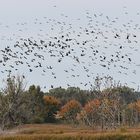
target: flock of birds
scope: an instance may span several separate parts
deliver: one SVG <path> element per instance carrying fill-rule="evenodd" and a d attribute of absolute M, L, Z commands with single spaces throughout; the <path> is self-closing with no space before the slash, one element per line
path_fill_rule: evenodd
<path fill-rule="evenodd" d="M 135 68 L 140 66 L 140 64 L 136 63 L 134 59 L 134 55 L 139 52 L 139 45 L 140 43 L 138 39 L 139 37 L 138 33 L 140 29 L 140 25 L 136 23 L 131 19 L 126 23 L 123 23 L 119 17 L 112 18 L 101 13 L 97 14 L 98 13 L 91 14 L 88 10 L 83 19 L 77 18 L 74 22 L 76 23 L 65 22 L 70 18 L 67 16 L 61 13 L 62 20 L 51 19 L 43 16 L 42 20 L 36 18 L 33 22 L 34 26 L 39 28 L 35 35 L 31 36 L 25 35 L 28 37 L 22 37 L 22 33 L 27 33 L 28 22 L 21 23 L 17 23 L 18 29 L 19 25 L 21 28 L 17 31 L 21 34 L 12 46 L 10 45 L 5 46 L 4 48 L 0 50 L 0 70 L 1 74 L 5 73 L 8 75 L 14 72 L 20 72 L 20 68 L 25 69 L 23 76 L 24 79 L 26 77 L 26 73 L 34 73 L 34 71 L 38 71 L 38 75 L 47 76 L 49 72 L 51 74 L 51 78 L 55 79 L 60 78 L 59 80 L 65 79 L 72 79 L 73 83 L 79 79 L 77 78 L 83 77 L 88 80 L 79 81 L 79 84 L 85 87 L 89 86 L 93 86 L 93 81 L 92 81 L 100 70 L 102 71 L 102 75 L 106 76 L 106 70 L 109 74 L 113 71 L 118 74 L 123 75 L 129 76 L 130 73 L 137 74 L 137 72 Z M 51 82 L 49 87 L 54 88 L 54 86 Z M 125 10 L 124 15 L 128 17 L 128 14 Z M 71 84 L 66 82 L 67 86 L 71 86 Z M 6 29 L 10 28 L 10 26 L 5 26 Z M 139 12 L 135 15 L 139 16 Z M 13 33 L 13 39 L 15 36 Z M 46 85 L 43 86 L 46 88 Z M 60 76 L 60 72 L 62 75 Z"/>

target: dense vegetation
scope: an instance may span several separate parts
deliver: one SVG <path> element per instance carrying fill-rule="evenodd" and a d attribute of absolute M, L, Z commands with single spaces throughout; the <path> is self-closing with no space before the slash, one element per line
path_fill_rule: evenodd
<path fill-rule="evenodd" d="M 62 88 L 61 87 L 49 90 L 49 92 L 45 92 L 41 91 L 40 87 L 33 85 L 28 88 L 30 89 L 25 89 L 24 80 L 22 77 L 19 76 L 15 77 L 10 77 L 7 79 L 5 88 L 0 92 L 0 126 L 2 130 L 16 126 L 20 124 L 45 123 L 67 123 L 77 125 L 82 125 L 89 126 L 93 128 L 105 130 L 106 129 L 116 129 L 117 127 L 128 126 L 134 126 L 139 124 L 140 120 L 140 104 L 139 93 L 132 89 L 126 86 L 123 86 L 119 84 L 113 84 L 111 77 L 107 77 L 104 79 L 97 77 L 95 81 L 95 87 L 91 90 L 82 90 L 77 87 L 70 87 L 66 89 Z"/>

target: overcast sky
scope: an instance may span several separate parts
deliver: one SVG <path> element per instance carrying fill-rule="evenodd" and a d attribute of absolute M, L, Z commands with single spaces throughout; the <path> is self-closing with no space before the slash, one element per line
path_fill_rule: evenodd
<path fill-rule="evenodd" d="M 0 0 L 0 14 L 1 20 L 9 20 L 13 21 L 16 18 L 25 18 L 25 19 L 29 17 L 30 18 L 34 16 L 37 16 L 58 14 L 62 12 L 68 13 L 72 15 L 81 13 L 81 12 L 85 10 L 89 10 L 93 9 L 104 12 L 104 13 L 108 13 L 114 14 L 120 11 L 120 9 L 121 11 L 123 6 L 127 6 L 127 7 L 130 11 L 129 10 L 130 13 L 134 11 L 139 10 L 139 6 L 140 2 L 139 0 L 98 0 L 68 0 L 70 1 L 62 0 L 9 0 Z M 52 7 L 56 5 L 58 7 L 55 9 Z"/>
<path fill-rule="evenodd" d="M 18 40 L 18 36 L 21 36 L 25 37 L 29 36 L 33 36 L 37 33 L 37 29 L 32 24 L 35 18 L 40 19 L 44 17 L 55 19 L 59 21 L 62 17 L 59 15 L 63 14 L 68 16 L 67 23 L 72 23 L 77 25 L 82 23 L 72 20 L 75 19 L 80 18 L 82 19 L 86 11 L 88 11 L 91 13 L 102 13 L 113 18 L 118 17 L 121 19 L 118 25 L 121 24 L 128 19 L 133 20 L 137 23 L 140 23 L 140 17 L 135 17 L 139 11 L 140 7 L 140 0 L 0 0 L 0 28 L 1 48 L 3 48 L 7 45 L 12 45 Z M 52 79 L 49 76 L 43 77 L 40 75 L 36 76 L 38 72 L 31 74 L 22 67 L 18 72 L 20 74 L 24 73 L 27 77 L 27 82 L 30 84 L 34 83 L 42 86 L 47 86 L 47 89 L 49 89 L 51 84 L 58 86 L 63 86 L 65 87 L 68 82 L 73 86 L 80 86 L 79 82 L 86 79 L 83 77 L 80 79 L 76 79 L 77 83 L 74 79 L 66 79 L 66 76 L 64 76 L 59 64 L 56 69 L 58 77 L 56 80 Z M 115 78 L 113 79 L 119 80 L 123 83 L 127 82 L 129 85 L 136 88 L 140 84 L 139 80 L 140 72 L 139 68 L 135 68 L 132 64 L 131 70 L 136 69 L 138 74 L 134 75 L 130 71 L 129 76 L 119 75 L 114 70 L 110 71 L 104 71 L 101 67 L 101 69 L 96 67 L 94 72 L 96 76 L 97 73 L 103 73 L 110 74 Z M 28 28 L 27 32 L 22 33 L 17 31 L 21 27 L 17 27 L 17 23 L 22 23 L 27 21 L 28 25 L 24 28 Z M 139 51 L 131 57 L 136 61 L 136 64 L 138 64 L 140 56 L 138 55 Z M 62 67 L 67 67 L 66 63 L 71 63 L 71 61 L 66 60 Z M 128 12 L 128 16 L 124 17 L 123 15 L 126 10 Z M 3 73 L 0 78 L 4 80 L 5 76 Z M 14 40 L 9 41 L 11 37 Z M 1 66 L 0 70 L 4 70 Z M 14 39 L 13 34 L 16 34 Z M 136 84 L 131 83 L 136 81 Z M 78 70 L 80 74 L 80 67 Z M 83 18 L 83 24 L 85 22 Z M 6 28 L 7 25 L 10 28 Z M 45 26 L 44 29 L 48 29 Z M 114 51 L 113 50 L 108 51 Z M 82 75 L 82 71 L 81 74 Z"/>

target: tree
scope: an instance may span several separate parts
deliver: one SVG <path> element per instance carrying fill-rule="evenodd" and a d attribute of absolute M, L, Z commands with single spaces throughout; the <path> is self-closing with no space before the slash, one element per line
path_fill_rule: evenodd
<path fill-rule="evenodd" d="M 46 115 L 45 116 L 45 122 L 51 122 L 51 123 L 56 121 L 55 116 L 56 115 L 58 110 L 59 110 L 60 103 L 59 100 L 52 96 L 44 96 L 45 108 Z"/>
<path fill-rule="evenodd" d="M 24 112 L 23 107 L 25 103 L 26 102 L 22 99 L 25 88 L 25 84 L 24 86 L 23 78 L 19 76 L 15 77 L 9 77 L 6 82 L 6 87 L 5 87 L 0 95 L 0 126 L 2 129 L 3 130 L 7 128 L 14 127 L 12 126 L 19 125 L 23 121 L 25 116 Z"/>
<path fill-rule="evenodd" d="M 67 121 L 68 122 L 75 123 L 76 122 L 76 118 L 77 114 L 81 111 L 81 104 L 77 101 L 73 99 L 74 100 L 71 100 L 64 105 L 60 110 L 59 112 L 59 116 L 61 116 L 63 120 Z"/>
<path fill-rule="evenodd" d="M 128 104 L 128 112 L 127 117 L 129 114 L 129 118 L 127 119 L 129 119 L 129 123 L 130 127 L 132 125 L 138 125 L 138 124 L 140 120 L 140 99 L 138 99 L 138 100 L 132 103 Z"/>
<path fill-rule="evenodd" d="M 94 99 L 90 101 L 86 104 L 85 105 L 81 111 L 78 115 L 77 118 L 80 122 L 81 119 L 82 123 L 83 123 L 91 127 L 92 127 L 96 126 L 98 121 L 99 121 L 99 116 L 100 118 L 99 114 L 100 108 L 99 108 L 101 103 L 98 99 Z"/>
<path fill-rule="evenodd" d="M 26 114 L 28 119 L 27 118 L 27 123 L 43 123 L 45 118 L 44 119 L 45 111 L 44 113 L 45 108 L 44 99 L 43 101 L 44 94 L 41 90 L 39 86 L 31 85 L 33 86 L 30 86 L 28 91 L 26 91 L 25 96 L 26 100 L 27 98 L 26 110 L 27 110 Z"/>
<path fill-rule="evenodd" d="M 77 100 L 78 101 L 83 105 L 85 105 L 86 102 L 92 98 L 94 97 L 92 97 L 93 93 L 92 95 L 89 91 L 83 90 L 79 89 L 81 88 L 75 87 L 70 87 L 66 89 L 62 88 L 57 88 L 49 90 L 49 92 L 44 95 L 53 96 L 61 101 L 61 105 L 63 106 L 65 104 L 69 101 L 73 99 Z"/>

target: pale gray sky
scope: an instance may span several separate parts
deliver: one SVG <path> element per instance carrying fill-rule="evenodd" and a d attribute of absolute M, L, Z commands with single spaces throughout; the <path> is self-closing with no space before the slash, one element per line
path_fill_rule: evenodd
<path fill-rule="evenodd" d="M 71 16 L 79 14 L 83 11 L 86 10 L 90 10 L 94 9 L 100 12 L 108 13 L 112 14 L 112 15 L 117 13 L 119 14 L 122 9 L 123 6 L 126 6 L 130 11 L 129 10 L 130 13 L 139 10 L 139 4 L 140 4 L 139 0 L 103 0 L 68 0 L 70 1 L 62 0 L 9 0 L 0 0 L 0 16 L 1 20 L 7 21 L 6 20 L 10 21 L 14 21 L 16 19 L 25 19 L 30 18 L 35 16 L 52 15 L 56 15 L 62 12 L 69 13 Z M 54 9 L 53 6 L 55 5 L 58 7 Z"/>
<path fill-rule="evenodd" d="M 20 0 L 0 0 L 0 39 L 1 49 L 8 45 L 12 48 L 14 43 L 21 37 L 26 38 L 31 37 L 31 36 L 35 39 L 47 39 L 46 33 L 50 36 L 59 35 L 59 27 L 56 26 L 53 32 L 50 31 L 51 23 L 49 24 L 34 25 L 35 19 L 37 18 L 39 22 L 45 23 L 43 16 L 48 18 L 53 19 L 57 21 L 62 21 L 66 23 L 66 28 L 68 28 L 67 24 L 72 23 L 74 30 L 78 30 L 79 26 L 87 27 L 86 26 L 88 22 L 86 18 L 85 19 L 87 10 L 91 16 L 97 15 L 103 13 L 104 16 L 109 16 L 112 20 L 119 16 L 118 24 L 113 24 L 113 27 L 119 29 L 122 24 L 125 24 L 133 20 L 132 27 L 140 23 L 140 18 L 137 14 L 140 10 L 140 0 L 68 0 Z M 126 47 L 121 54 L 129 53 L 132 59 L 134 64 L 128 64 L 121 62 L 117 65 L 123 65 L 130 68 L 128 71 L 124 71 L 120 74 L 117 72 L 121 69 L 115 68 L 109 70 L 105 69 L 98 65 L 98 59 L 97 64 L 90 67 L 90 74 L 93 73 L 91 78 L 86 78 L 86 73 L 83 72 L 81 63 L 75 70 L 75 74 L 80 74 L 80 77 L 75 78 L 71 78 L 71 76 L 64 73 L 64 69 L 71 69 L 73 62 L 69 59 L 64 60 L 61 64 L 57 64 L 57 61 L 50 58 L 45 58 L 49 60 L 48 64 L 53 64 L 55 68 L 54 69 L 57 78 L 53 79 L 51 76 L 51 72 L 49 70 L 43 77 L 40 73 L 40 70 L 37 70 L 32 73 L 29 73 L 25 65 L 18 67 L 19 71 L 14 73 L 24 74 L 27 78 L 26 79 L 29 85 L 33 83 L 41 86 L 42 87 L 47 86 L 46 90 L 50 89 L 50 85 L 66 87 L 68 82 L 71 86 L 80 86 L 81 88 L 85 88 L 84 86 L 79 84 L 81 82 L 85 83 L 89 81 L 93 83 L 93 76 L 97 76 L 97 73 L 102 76 L 107 75 L 113 76 L 115 80 L 119 80 L 123 83 L 127 83 L 132 87 L 137 87 L 140 83 L 139 77 L 140 73 L 140 67 L 135 66 L 139 64 L 140 57 L 139 53 L 140 47 L 139 49 L 140 42 L 137 44 L 123 44 L 125 37 L 118 41 L 114 40 L 108 32 L 107 36 L 108 35 L 112 44 L 130 45 L 130 47 L 136 47 L 137 51 L 132 51 L 132 49 Z M 107 49 L 107 50 L 103 50 L 103 46 L 97 49 L 99 49 L 101 53 L 105 51 L 106 55 L 109 56 L 114 53 L 117 49 L 111 48 Z M 104 46 L 104 43 L 101 38 L 95 45 L 97 46 L 99 45 Z M 140 30 L 135 30 L 135 34 L 137 35 L 137 41 L 140 36 Z M 100 22 L 107 22 L 105 18 L 101 18 L 97 20 Z M 0 74 L 0 78 L 2 79 L 6 78 L 6 74 Z M 133 29 L 129 28 L 128 33 L 133 33 Z M 13 60 L 7 64 L 7 68 L 9 68 L 10 63 L 13 63 Z M 61 17 L 62 14 L 63 14 L 69 18 Z M 4 68 L 1 65 L 0 70 L 1 72 Z M 82 61 L 87 61 L 89 58 L 84 58 L 86 59 Z M 39 37 L 38 38 L 38 34 L 43 35 Z M 43 66 L 45 67 L 45 62 L 41 62 L 44 64 Z M 127 16 L 124 12 L 128 12 Z M 76 20 L 80 17 L 80 21 Z M 86 53 L 90 54 L 90 50 Z M 134 70 L 136 70 L 136 74 L 134 74 Z M 92 62 L 89 61 L 86 65 Z M 111 29 L 106 28 L 107 31 Z M 20 24 L 26 24 L 23 26 Z M 127 72 L 128 75 L 124 74 Z M 127 31 L 123 34 L 127 33 Z M 86 88 L 88 89 L 88 85 Z M 136 84 L 132 83 L 135 82 Z"/>

